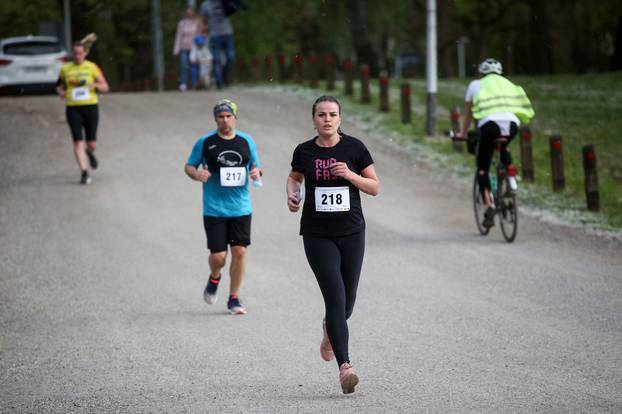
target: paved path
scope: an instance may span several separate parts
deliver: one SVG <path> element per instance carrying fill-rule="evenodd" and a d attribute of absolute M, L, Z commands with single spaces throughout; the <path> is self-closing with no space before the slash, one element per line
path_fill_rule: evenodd
<path fill-rule="evenodd" d="M 201 300 L 207 276 L 207 256 L 200 212 L 200 186 L 183 175 L 183 164 L 196 138 L 214 125 L 209 111 L 217 93 L 110 94 L 101 103 L 100 163 L 90 186 L 80 187 L 61 101 L 54 97 L 2 98 L 0 107 L 0 412 L 179 412 L 242 413 L 583 412 L 622 412 L 622 244 L 523 218 L 516 243 L 506 245 L 496 227 L 486 239 L 477 234 L 473 223 L 468 190 L 416 163 L 413 157 L 344 122 L 344 130 L 368 142 L 383 186 L 379 197 L 364 197 L 368 243 L 358 302 L 351 320 L 351 357 L 362 381 L 353 396 L 341 395 L 335 363 L 324 363 L 318 356 L 323 303 L 297 234 L 299 217 L 285 208 L 284 183 L 294 145 L 313 134 L 308 99 L 237 88 L 228 95 L 240 104 L 239 128 L 255 136 L 266 172 L 263 189 L 252 189 L 255 209 L 248 273 L 242 292 L 250 313 L 242 317 L 227 316 L 223 297 L 210 307 Z"/>

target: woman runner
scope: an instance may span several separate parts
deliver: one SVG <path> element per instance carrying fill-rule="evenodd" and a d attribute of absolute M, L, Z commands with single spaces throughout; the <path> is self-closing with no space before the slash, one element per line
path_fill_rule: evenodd
<path fill-rule="evenodd" d="M 318 135 L 311 139 L 298 145 L 294 151 L 291 164 L 292 168 L 287 179 L 287 206 L 292 213 L 300 210 L 301 186 L 304 180 L 306 196 L 304 202 L 300 229 L 307 259 L 319 285 L 325 304 L 325 318 L 323 324 L 323 336 L 320 347 L 321 357 L 328 362 L 335 357 L 339 368 L 339 378 L 343 393 L 352 393 L 359 380 L 352 368 L 348 350 L 349 332 L 347 322 L 353 311 L 365 248 L 365 223 L 361 207 L 359 190 L 374 196 L 378 194 L 380 185 L 370 153 L 361 141 L 341 132 L 341 106 L 333 96 L 321 96 L 314 103 L 312 109 L 312 119 Z"/>
<path fill-rule="evenodd" d="M 109 86 L 101 70 L 98 65 L 86 59 L 91 43 L 97 38 L 92 34 L 73 44 L 73 61 L 64 65 L 60 72 L 56 89 L 59 96 L 66 101 L 66 117 L 72 134 L 74 154 L 81 172 L 80 183 L 85 185 L 90 183 L 91 179 L 87 170 L 87 161 L 92 169 L 98 168 L 98 162 L 94 154 L 96 147 L 96 139 L 99 116 L 98 105 L 98 93 L 104 93 L 109 91 Z M 86 145 L 83 139 L 86 138 Z"/>

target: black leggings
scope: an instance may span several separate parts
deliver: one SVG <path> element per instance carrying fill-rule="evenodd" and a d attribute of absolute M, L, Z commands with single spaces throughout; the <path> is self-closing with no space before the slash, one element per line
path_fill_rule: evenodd
<path fill-rule="evenodd" d="M 86 141 L 96 141 L 96 136 L 99 117 L 97 104 L 90 105 L 68 106 L 66 108 L 66 118 L 70 128 L 73 140 L 74 141 L 79 141 L 83 140 L 83 128 L 86 135 Z"/>
<path fill-rule="evenodd" d="M 480 136 L 477 151 L 478 184 L 483 198 L 484 196 L 484 188 L 491 189 L 490 177 L 487 173 L 490 167 L 495 146 L 492 141 L 501 136 L 501 131 L 498 125 L 494 121 L 490 121 L 479 127 Z M 507 147 L 517 133 L 517 125 L 513 121 L 510 126 L 509 136 L 507 142 L 502 144 L 500 158 L 503 165 L 508 166 L 512 161 L 511 155 Z"/>
<path fill-rule="evenodd" d="M 363 260 L 365 244 L 365 231 L 348 236 L 332 238 L 326 238 L 303 236 L 305 252 L 311 268 L 315 275 L 325 302 L 325 310 L 326 328 L 338 365 L 349 361 L 348 345 L 349 335 L 347 320 L 352 315 Z"/>

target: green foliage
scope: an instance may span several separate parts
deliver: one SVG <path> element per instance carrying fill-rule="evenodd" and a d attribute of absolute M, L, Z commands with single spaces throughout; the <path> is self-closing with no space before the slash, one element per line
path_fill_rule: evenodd
<path fill-rule="evenodd" d="M 0 38 L 19 36 L 31 34 L 35 35 L 40 33 L 38 25 L 39 21 L 59 21 L 62 17 L 62 8 L 55 2 L 48 0 L 6 0 L 0 2 Z"/>
<path fill-rule="evenodd" d="M 622 141 L 618 138 L 622 127 L 622 90 L 617 86 L 622 84 L 622 73 L 600 75 L 529 77 L 511 77 L 513 81 L 523 86 L 533 103 L 536 115 L 530 126 L 533 134 L 532 142 L 536 182 L 532 184 L 521 181 L 520 202 L 531 207 L 550 209 L 555 214 L 598 228 L 622 228 Z M 354 97 L 344 96 L 341 82 L 332 94 L 339 98 L 344 108 L 344 116 L 356 118 L 375 134 L 380 134 L 393 141 L 400 141 L 407 146 L 416 145 L 418 155 L 443 169 L 451 169 L 470 180 L 474 166 L 474 157 L 466 153 L 455 153 L 449 140 L 441 137 L 450 129 L 449 109 L 458 106 L 463 111 L 467 82 L 455 79 L 440 80 L 437 97 L 438 107 L 437 120 L 439 136 L 432 138 L 425 138 L 425 80 L 411 81 L 412 122 L 408 126 L 400 122 L 399 90 L 395 81 L 390 91 L 391 111 L 387 114 L 378 113 L 377 82 L 371 81 L 372 103 L 360 104 L 360 90 L 357 82 L 354 86 Z M 587 212 L 584 190 L 582 146 L 593 144 L 596 150 L 601 213 Z M 566 188 L 560 193 L 552 193 L 551 167 L 549 138 L 553 133 L 562 135 Z M 510 144 L 515 163 L 521 173 L 519 137 Z M 315 95 L 325 93 L 320 82 L 320 89 L 314 91 Z"/>
<path fill-rule="evenodd" d="M 622 39 L 614 39 L 619 17 L 622 13 L 622 3 L 618 0 L 587 1 L 582 0 L 437 0 L 438 54 L 440 76 L 457 76 L 456 40 L 464 36 L 469 40 L 466 46 L 467 67 L 472 74 L 478 62 L 484 57 L 493 56 L 502 61 L 508 74 L 579 73 L 600 72 L 608 70 L 614 47 L 622 48 Z M 357 56 L 348 9 L 353 4 L 363 6 L 367 17 L 360 32 L 367 36 L 381 69 L 392 69 L 394 56 L 404 53 L 425 53 L 426 6 L 423 0 L 396 1 L 364 0 L 247 0 L 249 8 L 232 16 L 238 57 L 245 59 L 281 53 L 290 58 L 299 53 L 306 55 L 313 51 L 321 55 L 334 52 L 339 59 Z M 91 57 L 102 65 L 113 85 L 124 82 L 143 79 L 152 75 L 150 2 L 146 0 L 71 0 L 73 39 L 80 38 L 90 32 L 96 32 L 100 39 L 95 45 Z M 39 21 L 63 21 L 62 0 L 0 0 L 0 37 L 37 33 Z M 171 53 L 176 27 L 186 5 L 187 0 L 160 0 L 166 68 L 168 73 L 177 73 L 178 60 Z M 197 8 L 203 0 L 196 0 Z"/>

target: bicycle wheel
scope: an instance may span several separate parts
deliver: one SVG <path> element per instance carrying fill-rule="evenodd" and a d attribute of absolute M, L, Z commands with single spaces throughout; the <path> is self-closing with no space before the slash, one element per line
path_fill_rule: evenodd
<path fill-rule="evenodd" d="M 518 218 L 518 208 L 516 196 L 516 192 L 511 190 L 507 178 L 501 179 L 498 184 L 500 186 L 499 193 L 501 195 L 500 205 L 499 220 L 502 233 L 507 242 L 513 242 L 517 234 Z"/>
<path fill-rule="evenodd" d="M 475 220 L 478 230 L 480 234 L 486 236 L 489 232 L 490 228 L 483 226 L 484 215 L 486 208 L 481 196 L 479 187 L 477 170 L 474 175 L 473 192 L 473 203 Z"/>

